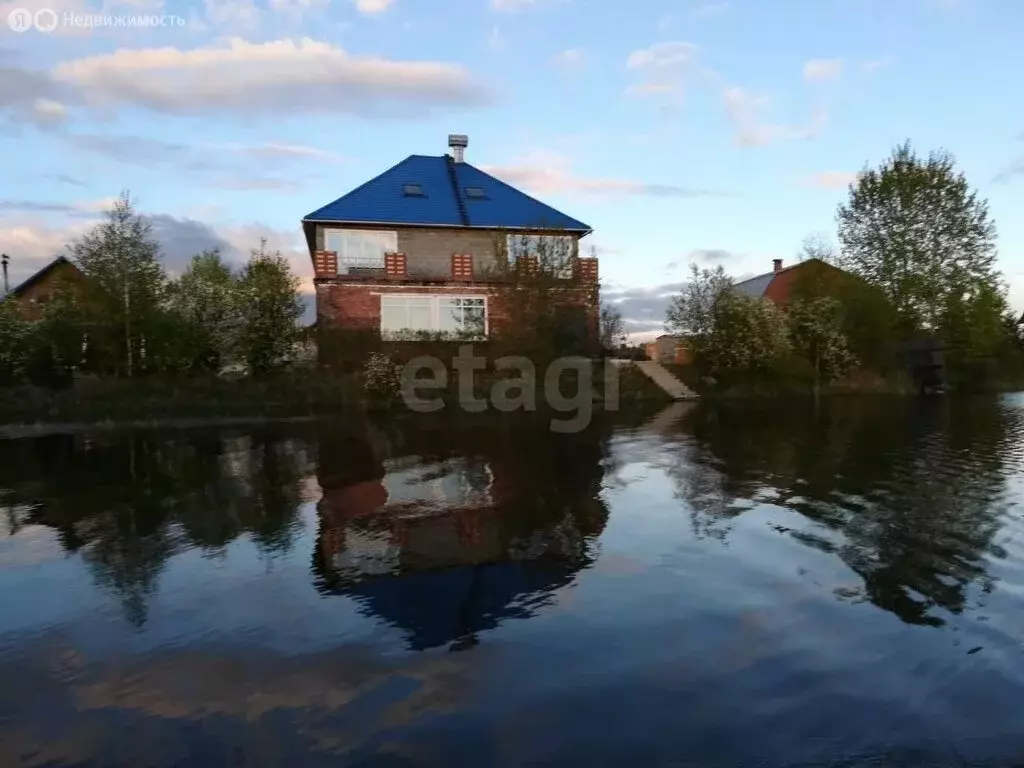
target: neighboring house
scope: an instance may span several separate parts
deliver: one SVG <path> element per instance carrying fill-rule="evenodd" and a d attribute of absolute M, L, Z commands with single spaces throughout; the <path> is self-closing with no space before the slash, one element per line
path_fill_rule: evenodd
<path fill-rule="evenodd" d="M 850 274 L 820 259 L 812 258 L 784 268 L 782 259 L 773 259 L 773 270 L 735 284 L 734 289 L 748 296 L 770 299 L 781 306 L 786 306 L 790 302 L 793 289 L 799 280 L 806 278 L 834 278 Z"/>
<path fill-rule="evenodd" d="M 17 304 L 23 315 L 30 320 L 36 320 L 40 318 L 46 306 L 60 290 L 69 289 L 78 296 L 86 279 L 84 273 L 63 255 L 56 258 L 12 290 L 10 296 Z"/>
<path fill-rule="evenodd" d="M 657 337 L 654 341 L 647 344 L 646 349 L 647 358 L 656 362 L 682 365 L 691 362 L 690 348 L 685 339 L 667 334 Z"/>
<path fill-rule="evenodd" d="M 305 216 L 302 225 L 313 264 L 319 329 L 374 330 L 386 338 L 400 338 L 408 332 L 455 333 L 487 337 L 509 320 L 515 307 L 503 306 L 501 264 L 510 263 L 528 270 L 537 266 L 536 250 L 553 246 L 568 254 L 564 293 L 564 322 L 578 327 L 588 343 L 596 343 L 598 322 L 597 259 L 579 257 L 578 241 L 592 231 L 587 225 L 552 208 L 464 161 L 465 136 L 448 136 L 452 155 L 433 156 L 413 155 L 340 198 Z"/>
<path fill-rule="evenodd" d="M 857 277 L 822 260 L 812 258 L 785 268 L 781 259 L 773 259 L 773 271 L 734 284 L 734 289 L 749 296 L 769 299 L 784 307 L 790 303 L 795 286 L 802 281 L 805 286 L 816 282 L 827 290 L 839 286 L 842 280 Z M 919 335 L 900 344 L 899 353 L 920 393 L 926 394 L 943 391 L 945 384 L 944 348 L 939 341 L 926 335 Z"/>

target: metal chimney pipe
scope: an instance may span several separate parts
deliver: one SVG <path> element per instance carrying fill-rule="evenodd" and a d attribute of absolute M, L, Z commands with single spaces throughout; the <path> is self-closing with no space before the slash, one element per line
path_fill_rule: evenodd
<path fill-rule="evenodd" d="M 453 162 L 460 163 L 464 162 L 464 156 L 465 150 L 468 145 L 468 136 L 459 134 L 449 134 L 448 139 L 448 145 L 452 152 Z"/>

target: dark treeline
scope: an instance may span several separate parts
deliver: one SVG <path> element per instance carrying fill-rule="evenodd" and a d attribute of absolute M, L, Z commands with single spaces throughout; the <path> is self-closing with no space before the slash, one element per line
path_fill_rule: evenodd
<path fill-rule="evenodd" d="M 281 253 L 268 251 L 264 240 L 240 269 L 233 269 L 216 249 L 197 254 L 182 274 L 172 279 L 162 262 L 160 247 L 152 235 L 149 223 L 134 210 L 130 197 L 124 193 L 102 221 L 67 248 L 69 257 L 85 278 L 65 277 L 36 319 L 28 321 L 12 298 L 0 302 L 0 386 L 27 382 L 54 387 L 66 385 L 76 373 L 118 377 L 135 377 L 155 374 L 177 376 L 217 373 L 232 368 L 254 374 L 267 373 L 301 358 L 298 283 Z"/>

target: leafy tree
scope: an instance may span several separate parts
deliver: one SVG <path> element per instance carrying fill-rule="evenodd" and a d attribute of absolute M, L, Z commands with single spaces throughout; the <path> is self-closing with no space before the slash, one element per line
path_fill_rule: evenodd
<path fill-rule="evenodd" d="M 873 371 L 884 374 L 904 365 L 899 356 L 900 334 L 899 317 L 895 307 L 880 288 L 858 279 L 843 283 L 838 293 L 834 295 L 843 308 L 843 334 L 847 340 L 849 349 L 860 365 Z"/>
<path fill-rule="evenodd" d="M 229 266 L 223 261 L 219 248 L 202 252 L 193 257 L 185 272 L 171 286 L 169 304 L 179 326 L 179 331 L 188 337 L 189 355 L 189 367 L 193 370 L 218 371 L 225 362 L 238 331 L 238 315 L 235 303 L 235 278 Z"/>
<path fill-rule="evenodd" d="M 502 307 L 508 317 L 495 336 L 500 346 L 539 362 L 559 356 L 584 352 L 591 346 L 591 329 L 596 336 L 599 329 L 588 327 L 591 321 L 586 316 L 586 307 L 597 305 L 599 290 L 597 284 L 582 286 L 573 279 L 578 244 L 573 237 L 545 237 L 525 234 L 515 235 L 497 234 L 493 246 L 496 257 L 494 266 L 487 270 L 487 275 L 495 284 L 495 305 Z"/>
<path fill-rule="evenodd" d="M 947 358 L 954 383 L 970 386 L 983 385 L 986 380 L 997 378 L 1004 374 L 1012 375 L 1022 368 L 1014 319 L 1001 288 L 994 285 L 985 285 L 968 297 L 953 297 L 943 320 L 942 335 L 947 347 Z"/>
<path fill-rule="evenodd" d="M 603 350 L 608 351 L 615 349 L 619 342 L 625 342 L 624 329 L 624 322 L 621 314 L 615 307 L 608 305 L 603 305 L 600 311 L 600 323 L 601 345 Z"/>
<path fill-rule="evenodd" d="M 684 286 L 680 294 L 672 299 L 666 312 L 666 325 L 670 333 L 685 335 L 693 341 L 698 351 L 700 344 L 712 334 L 716 327 L 718 302 L 732 288 L 732 281 L 720 264 L 713 269 L 699 269 L 696 264 L 690 264 L 690 279 Z"/>
<path fill-rule="evenodd" d="M 721 294 L 714 306 L 712 331 L 701 344 L 698 353 L 703 355 L 707 370 L 715 376 L 757 373 L 762 373 L 772 369 L 790 349 L 785 313 L 772 301 L 748 296 L 734 291 L 728 291 Z"/>
<path fill-rule="evenodd" d="M 0 299 L 0 384 L 14 384 L 21 378 L 25 371 L 27 344 L 31 327 L 21 313 L 15 301 L 8 299 Z"/>
<path fill-rule="evenodd" d="M 302 311 L 298 295 L 298 280 L 292 273 L 287 261 L 278 251 L 268 253 L 266 239 L 261 239 L 260 248 L 251 252 L 251 257 L 237 281 L 234 300 L 238 310 L 239 323 L 237 345 L 240 358 L 245 361 L 252 375 L 264 374 L 282 366 L 289 360 L 298 337 L 297 323 Z"/>
<path fill-rule="evenodd" d="M 30 340 L 29 375 L 33 381 L 51 386 L 61 386 L 70 383 L 75 369 L 82 365 L 88 337 L 85 315 L 70 284 L 64 283 L 54 291 L 39 320 L 33 324 Z"/>
<path fill-rule="evenodd" d="M 815 299 L 793 301 L 787 309 L 790 337 L 794 350 L 811 364 L 814 377 L 814 394 L 818 396 L 821 382 L 834 379 L 848 372 L 855 364 L 855 359 L 849 350 L 846 337 L 843 331 L 843 310 L 839 301 L 831 297 L 823 297 Z"/>
<path fill-rule="evenodd" d="M 791 302 L 815 303 L 823 299 L 833 299 L 841 308 L 840 317 L 841 331 L 851 352 L 860 364 L 880 373 L 888 372 L 898 361 L 897 349 L 899 340 L 898 318 L 894 307 L 881 289 L 860 277 L 836 268 L 824 260 L 804 264 L 791 286 Z"/>
<path fill-rule="evenodd" d="M 995 242 L 996 232 L 985 201 L 970 188 L 963 174 L 956 171 L 953 157 L 945 152 L 932 152 L 926 160 L 916 155 L 909 142 L 895 148 L 891 156 L 876 169 L 867 168 L 851 188 L 848 202 L 840 206 L 837 213 L 842 266 L 882 289 L 894 306 L 908 329 L 940 329 L 945 314 L 961 300 L 968 301 L 997 282 Z"/>
<path fill-rule="evenodd" d="M 96 341 L 110 356 L 107 364 L 129 376 L 135 375 L 144 352 L 146 335 L 161 308 L 167 276 L 160 261 L 159 245 L 152 236 L 150 224 L 136 212 L 129 194 L 125 191 L 106 214 L 106 219 L 68 247 L 73 258 L 88 278 L 89 292 L 86 303 L 91 315 L 91 327 L 96 333 Z"/>

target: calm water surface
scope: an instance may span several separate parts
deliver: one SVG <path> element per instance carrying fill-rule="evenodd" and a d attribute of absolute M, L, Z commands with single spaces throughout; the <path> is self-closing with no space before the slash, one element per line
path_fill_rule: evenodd
<path fill-rule="evenodd" d="M 516 422 L 329 423 L 238 429 L 78 434 L 0 441 L 0 766 L 145 765 L 555 766 L 1022 765 L 1024 754 L 1024 395 L 996 400 L 827 401 L 820 411 L 786 406 L 679 407 L 642 422 L 599 423 L 579 435 L 557 435 Z"/>

